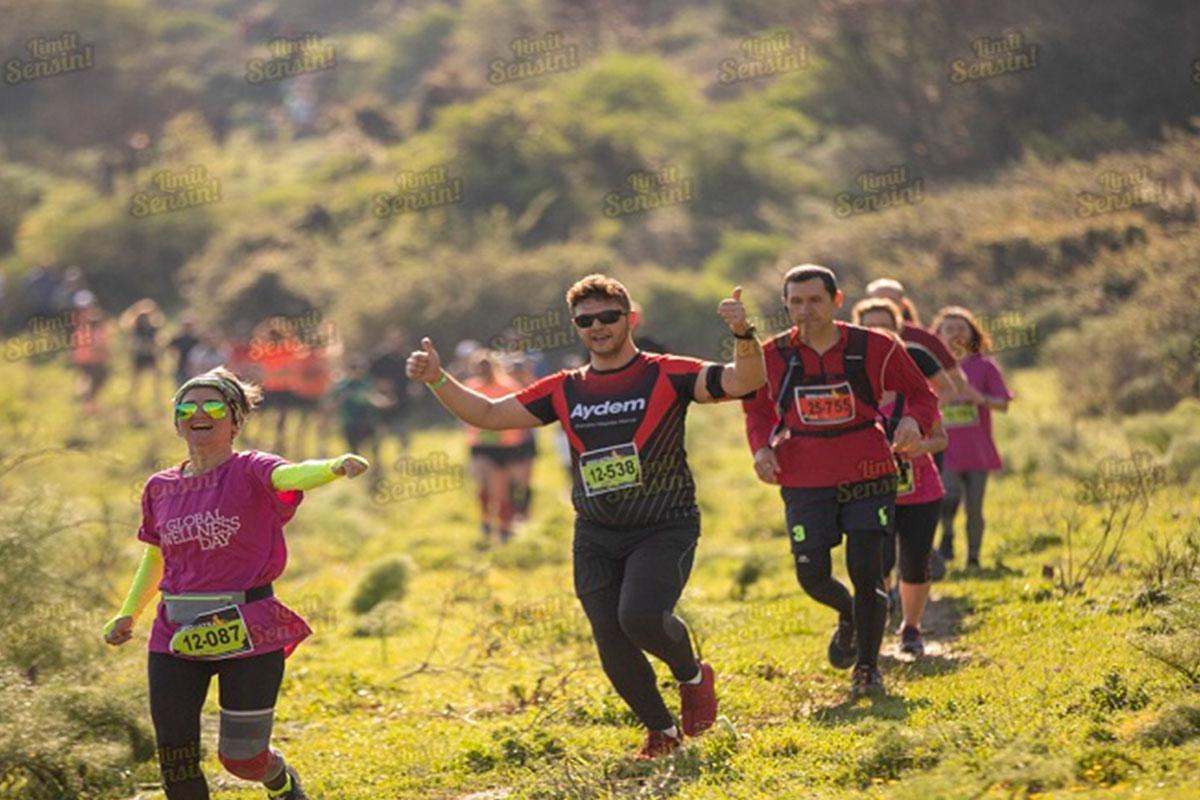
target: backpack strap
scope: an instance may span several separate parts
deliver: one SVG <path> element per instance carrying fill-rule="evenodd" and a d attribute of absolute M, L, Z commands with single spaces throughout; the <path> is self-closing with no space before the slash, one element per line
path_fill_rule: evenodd
<path fill-rule="evenodd" d="M 844 369 L 848 383 L 858 400 L 879 413 L 877 400 L 866 370 L 866 355 L 868 339 L 868 329 L 856 326 L 848 326 L 848 340 L 844 355 Z"/>
<path fill-rule="evenodd" d="M 866 368 L 866 354 L 869 336 L 868 329 L 857 326 L 848 326 L 848 341 L 844 356 L 844 366 L 848 382 L 857 398 L 875 411 L 881 422 L 888 441 L 892 440 L 896 428 L 903 415 L 904 396 L 897 394 L 891 417 L 883 415 L 878 405 L 878 400 L 869 379 Z"/>
<path fill-rule="evenodd" d="M 786 365 L 785 373 L 776 398 L 776 409 L 778 420 L 771 433 L 768 441 L 772 442 L 786 427 L 785 418 L 788 405 L 788 399 L 792 386 L 803 378 L 803 364 L 798 352 L 790 343 L 790 330 L 777 335 L 773 340 L 780 355 Z"/>

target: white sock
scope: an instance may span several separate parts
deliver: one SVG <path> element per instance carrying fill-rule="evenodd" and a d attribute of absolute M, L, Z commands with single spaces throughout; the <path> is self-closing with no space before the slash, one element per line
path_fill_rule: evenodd
<path fill-rule="evenodd" d="M 702 668 L 698 668 L 698 672 L 694 678 L 689 680 L 683 681 L 681 683 L 693 685 L 698 685 L 702 682 L 703 676 L 703 672 Z"/>
<path fill-rule="evenodd" d="M 673 738 L 679 738 L 678 728 L 673 724 L 670 728 L 662 730 L 661 732 Z"/>

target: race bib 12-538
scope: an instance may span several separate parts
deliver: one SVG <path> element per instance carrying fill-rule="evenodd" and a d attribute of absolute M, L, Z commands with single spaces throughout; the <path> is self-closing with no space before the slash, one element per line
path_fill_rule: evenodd
<path fill-rule="evenodd" d="M 579 468 L 587 497 L 633 487 L 641 484 L 641 465 L 636 446 L 633 442 L 629 442 L 582 453 L 579 458 Z"/>

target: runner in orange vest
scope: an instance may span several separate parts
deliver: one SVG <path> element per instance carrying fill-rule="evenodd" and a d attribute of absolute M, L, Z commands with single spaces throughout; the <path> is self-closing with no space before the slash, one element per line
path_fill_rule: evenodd
<path fill-rule="evenodd" d="M 83 412 L 93 414 L 97 409 L 97 397 L 109 375 L 108 317 L 97 304 L 94 296 L 89 290 L 82 290 L 75 295 L 76 308 L 73 314 L 74 329 L 71 340 L 73 361 L 78 371 L 77 392 L 81 399 Z"/>
<path fill-rule="evenodd" d="M 487 546 L 495 536 L 501 544 L 511 539 L 513 511 L 511 496 L 516 466 L 524 458 L 528 457 L 525 451 L 525 432 L 519 429 L 487 430 L 467 425 L 467 438 L 470 449 L 470 469 L 478 485 L 483 543 Z M 520 391 L 523 387 L 507 375 L 491 352 L 481 349 L 472 354 L 469 363 L 471 375 L 464 383 L 470 388 L 490 398 L 501 398 Z"/>
<path fill-rule="evenodd" d="M 274 451 L 285 452 L 286 430 L 288 410 L 298 404 L 294 389 L 296 381 L 298 352 L 301 346 L 298 341 L 284 332 L 283 326 L 287 322 L 280 318 L 272 318 L 260 325 L 252 339 L 248 355 L 261 371 L 264 396 L 263 409 L 276 414 Z"/>
<path fill-rule="evenodd" d="M 332 378 L 326 348 L 318 343 L 301 348 L 296 357 L 293 390 L 299 421 L 296 435 L 297 455 L 305 451 L 306 440 L 310 422 L 315 417 L 316 450 L 320 451 L 325 442 L 329 424 L 330 410 L 327 399 L 332 383 Z"/>

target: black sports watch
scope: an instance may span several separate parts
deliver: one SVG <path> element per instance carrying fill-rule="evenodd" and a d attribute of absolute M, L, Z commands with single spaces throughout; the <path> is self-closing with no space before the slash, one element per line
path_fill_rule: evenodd
<path fill-rule="evenodd" d="M 745 340 L 756 339 L 756 328 L 754 325 L 750 325 L 743 334 L 739 334 L 733 333 L 734 338 Z"/>

